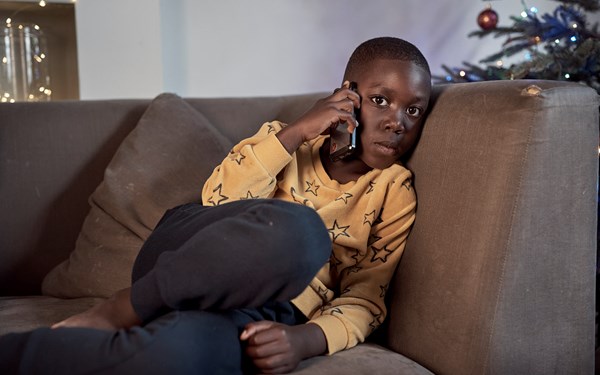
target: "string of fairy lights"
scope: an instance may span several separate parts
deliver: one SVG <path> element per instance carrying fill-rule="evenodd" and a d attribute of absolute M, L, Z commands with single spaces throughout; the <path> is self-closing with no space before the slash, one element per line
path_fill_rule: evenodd
<path fill-rule="evenodd" d="M 4 24 L 0 24 L 0 103 L 13 103 L 17 101 L 49 101 L 52 95 L 46 37 L 43 30 L 39 25 L 15 19 L 18 14 L 25 10 L 34 7 L 45 8 L 48 4 L 46 0 L 41 0 L 37 2 L 27 2 L 4 20 Z M 72 4 L 77 0 L 70 0 Z"/>
<path fill-rule="evenodd" d="M 490 32 L 497 27 L 499 16 L 492 8 L 490 3 L 485 10 L 480 13 L 477 20 L 478 25 L 486 32 Z M 577 34 L 578 29 L 582 26 L 578 22 L 574 21 L 569 23 L 569 27 L 574 33 L 564 41 L 559 38 L 554 39 L 553 43 L 557 46 L 564 42 L 576 44 L 579 40 Z M 534 6 L 528 7 L 525 1 L 521 1 L 523 8 L 519 15 L 524 20 L 531 19 L 535 19 L 538 17 L 539 9 Z M 487 61 L 501 69 L 508 62 L 503 58 L 499 58 L 494 61 Z M 532 37 L 532 45 L 535 46 L 539 45 L 544 41 L 542 37 L 538 35 Z M 525 51 L 522 57 L 525 61 L 531 61 L 533 58 L 531 51 Z M 466 79 L 469 72 L 465 70 L 458 70 L 458 76 Z M 565 80 L 569 80 L 572 76 L 568 71 L 563 74 Z M 445 77 L 448 82 L 453 81 L 453 77 L 450 74 Z M 472 33 L 474 36 L 476 33 Z"/>

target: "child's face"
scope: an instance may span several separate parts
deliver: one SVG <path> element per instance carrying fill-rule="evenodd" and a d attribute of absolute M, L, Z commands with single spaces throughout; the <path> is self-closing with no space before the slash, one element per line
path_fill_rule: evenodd
<path fill-rule="evenodd" d="M 431 89 L 431 78 L 427 71 L 410 61 L 380 59 L 372 62 L 367 66 L 346 79 L 357 83 L 357 90 L 361 98 L 361 103 L 359 123 L 360 145 L 358 157 L 371 168 L 383 169 L 392 165 L 401 156 L 412 148 L 419 135 L 428 105 Z"/>

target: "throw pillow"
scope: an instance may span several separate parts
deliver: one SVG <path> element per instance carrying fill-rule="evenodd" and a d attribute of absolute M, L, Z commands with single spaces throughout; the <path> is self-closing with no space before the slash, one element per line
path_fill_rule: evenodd
<path fill-rule="evenodd" d="M 106 169 L 103 181 L 89 198 L 91 209 L 83 224 L 82 229 L 70 258 L 57 266 L 45 277 L 42 287 L 43 294 L 66 298 L 92 296 L 107 297 L 117 291 L 130 285 L 132 264 L 141 246 L 167 209 L 189 202 L 199 202 L 203 183 L 216 165 L 221 162 L 232 145 L 204 116 L 175 94 L 162 94 L 153 100 L 133 131 L 125 138 Z"/>

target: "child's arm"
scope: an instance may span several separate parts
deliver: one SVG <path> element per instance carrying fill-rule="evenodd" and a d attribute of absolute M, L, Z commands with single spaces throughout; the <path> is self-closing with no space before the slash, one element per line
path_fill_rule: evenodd
<path fill-rule="evenodd" d="M 240 337 L 241 341 L 247 341 L 246 354 L 252 359 L 255 366 L 263 373 L 285 373 L 295 369 L 301 360 L 323 354 L 327 348 L 326 339 L 320 327 L 311 323 L 293 326 L 267 321 L 260 321 L 247 324 Z"/>
<path fill-rule="evenodd" d="M 307 112 L 296 121 L 287 126 L 278 122 L 266 123 L 255 136 L 248 138 L 237 144 L 223 161 L 213 172 L 205 184 L 202 192 L 203 204 L 208 205 L 217 205 L 236 200 L 254 198 L 272 198 L 277 188 L 277 177 L 293 159 L 292 155 L 302 143 L 313 139 L 323 133 L 327 132 L 332 125 L 340 121 L 346 121 L 350 124 L 349 129 L 354 130 L 356 122 L 353 117 L 353 108 L 360 105 L 358 95 L 352 90 L 344 88 L 326 98 L 320 100 Z"/>

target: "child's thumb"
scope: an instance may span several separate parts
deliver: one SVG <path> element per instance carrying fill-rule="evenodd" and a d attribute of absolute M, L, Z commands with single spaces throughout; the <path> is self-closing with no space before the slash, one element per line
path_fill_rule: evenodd
<path fill-rule="evenodd" d="M 240 340 L 244 341 L 248 339 L 259 332 L 266 330 L 273 326 L 275 322 L 267 321 L 258 321 L 256 322 L 252 322 L 247 324 L 244 329 L 240 335 Z"/>

